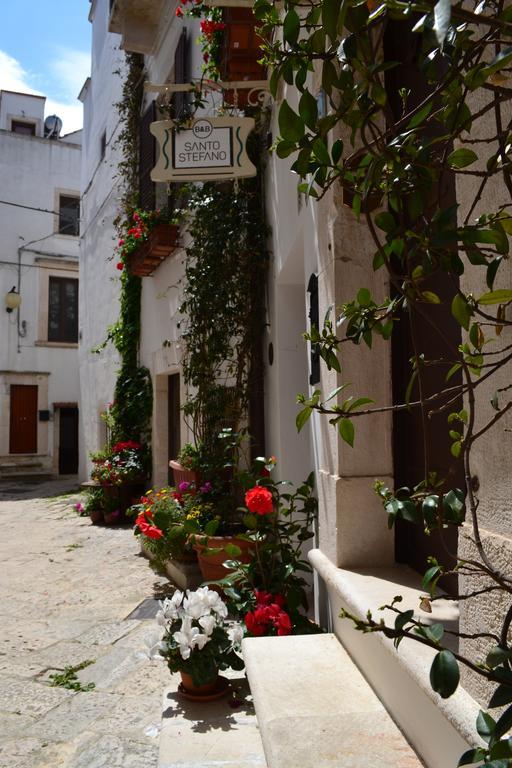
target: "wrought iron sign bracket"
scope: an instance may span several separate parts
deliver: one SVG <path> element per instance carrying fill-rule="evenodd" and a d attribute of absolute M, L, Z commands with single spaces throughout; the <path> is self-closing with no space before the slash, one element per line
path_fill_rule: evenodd
<path fill-rule="evenodd" d="M 173 83 L 155 84 L 146 82 L 144 85 L 144 91 L 151 93 L 156 93 L 164 96 L 176 93 L 192 92 L 215 91 L 219 92 L 230 91 L 234 91 L 235 95 L 235 107 L 237 102 L 236 95 L 237 91 L 242 90 L 248 90 L 247 103 L 253 107 L 264 104 L 270 96 L 269 84 L 269 80 L 239 81 L 234 81 L 228 82 L 224 81 L 202 80 L 197 80 L 186 84 Z"/>

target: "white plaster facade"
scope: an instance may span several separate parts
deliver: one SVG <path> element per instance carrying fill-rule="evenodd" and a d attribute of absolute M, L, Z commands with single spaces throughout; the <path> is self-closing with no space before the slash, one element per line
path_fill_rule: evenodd
<path fill-rule="evenodd" d="M 81 131 L 62 137 L 44 138 L 44 97 L 0 90 L 0 177 L 2 181 L 0 216 L 2 243 L 0 254 L 0 277 L 2 304 L 0 314 L 0 475 L 26 467 L 33 471 L 59 473 L 59 444 L 62 436 L 61 407 L 78 408 L 79 393 L 78 372 L 78 337 L 72 341 L 49 341 L 49 282 L 55 278 L 78 281 L 78 260 L 79 236 L 59 233 L 59 216 L 60 194 L 80 200 Z M 37 414 L 21 415 L 22 420 L 35 418 L 37 437 L 29 452 L 21 452 L 13 433 L 18 427 L 12 423 L 11 404 L 14 386 L 37 387 Z M 21 297 L 21 306 L 10 313 L 6 312 L 4 296 L 14 287 Z M 33 135 L 14 132 L 17 123 L 33 127 Z"/>
<path fill-rule="evenodd" d="M 443 703 L 431 692 L 427 675 L 432 658 L 409 648 L 402 654 L 376 639 L 366 642 L 338 617 L 341 606 L 365 615 L 366 607 L 377 607 L 405 589 L 417 607 L 419 575 L 395 564 L 394 538 L 372 486 L 376 477 L 394 486 L 391 415 L 382 413 L 357 423 L 356 449 L 349 449 L 326 419 L 313 418 L 298 436 L 295 427 L 296 395 L 316 388 L 309 385 L 309 351 L 302 337 L 308 326 L 308 284 L 312 274 L 318 276 L 319 316 L 353 298 L 360 286 L 368 287 L 377 300 L 390 294 L 383 270 L 374 273 L 360 254 L 374 251 L 366 225 L 355 222 L 352 212 L 342 205 L 341 193 L 333 188 L 320 203 L 306 202 L 296 192 L 297 177 L 289 171 L 290 162 L 269 154 L 265 175 L 265 192 L 270 235 L 271 264 L 268 284 L 267 325 L 264 343 L 266 453 L 278 456 L 280 475 L 297 483 L 315 469 L 319 502 L 318 534 L 311 558 L 317 572 L 315 598 L 318 617 L 338 635 L 429 768 L 448 768 L 472 740 L 477 703 L 463 687 L 454 699 Z M 115 26 L 122 36 L 105 32 L 109 9 L 107 0 L 92 2 L 93 42 L 93 80 L 85 87 L 84 219 L 82 306 L 88 308 L 81 359 L 84 430 L 89 450 L 100 447 L 99 414 L 112 396 L 117 358 L 108 348 L 93 360 L 87 349 L 103 340 L 106 325 L 116 319 L 118 290 L 111 256 L 114 239 L 111 223 L 116 211 L 115 153 L 111 145 L 100 167 L 95 154 L 104 121 L 115 132 L 116 117 L 112 105 L 119 96 L 120 81 L 110 76 L 118 61 L 117 46 L 144 52 L 148 80 L 154 83 L 173 82 L 173 55 L 184 21 L 176 22 L 172 4 L 152 3 L 160 15 L 151 33 L 130 26 L 131 0 L 115 3 Z M 141 361 L 152 373 L 155 403 L 153 420 L 154 486 L 165 484 L 167 477 L 168 413 L 168 376 L 180 372 L 180 349 L 177 316 L 183 253 L 178 251 L 143 281 Z M 343 375 L 322 368 L 320 387 L 325 394 L 344 382 L 381 404 L 391 402 L 391 346 L 377 340 L 371 352 L 362 345 L 345 349 Z M 482 445 L 478 473 L 486 498 L 484 517 L 489 536 L 510 546 L 510 485 L 506 470 L 507 452 L 490 443 Z M 468 629 L 479 629 L 480 616 L 462 614 Z M 271 109 L 271 136 L 278 136 L 277 109 Z M 288 89 L 283 95 L 293 104 L 294 94 Z M 482 693 L 468 681 L 472 695 Z M 198 73 L 197 53 L 192 66 Z M 457 622 L 456 611 L 447 618 Z"/>

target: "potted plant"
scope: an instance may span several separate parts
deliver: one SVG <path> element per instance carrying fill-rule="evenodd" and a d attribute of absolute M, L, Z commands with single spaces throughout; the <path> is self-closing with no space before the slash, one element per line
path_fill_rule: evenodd
<path fill-rule="evenodd" d="M 142 276 L 146 276 L 152 273 L 161 262 L 166 258 L 178 247 L 179 237 L 179 227 L 175 214 L 171 214 L 167 209 L 148 210 L 134 209 L 119 227 L 120 237 L 118 243 L 118 254 L 119 258 L 116 267 L 122 271 L 127 265 L 131 274 Z"/>
<path fill-rule="evenodd" d="M 113 447 L 107 446 L 101 451 L 91 454 L 94 466 L 90 476 L 101 488 L 104 498 L 110 500 L 104 516 L 110 518 L 104 522 L 110 523 L 122 520 L 127 509 L 132 505 L 134 497 L 139 497 L 143 489 L 147 474 L 147 451 L 140 443 L 130 440 L 116 442 Z"/>
<path fill-rule="evenodd" d="M 308 583 L 304 577 L 313 570 L 304 555 L 303 545 L 314 536 L 314 527 L 317 511 L 317 501 L 314 495 L 313 473 L 293 492 L 286 490 L 290 483 L 274 481 L 270 474 L 258 478 L 256 485 L 245 493 L 246 511 L 244 519 L 249 531 L 244 537 L 252 541 L 255 554 L 248 562 L 235 558 L 224 563 L 229 567 L 219 584 L 230 601 L 230 609 L 244 621 L 248 633 L 253 636 L 272 635 L 301 634 L 319 631 L 317 626 L 308 619 Z"/>
<path fill-rule="evenodd" d="M 178 486 L 180 482 L 198 483 L 200 478 L 199 470 L 202 462 L 201 451 L 190 443 L 186 443 L 180 450 L 176 459 L 171 459 L 168 464 L 173 471 L 174 481 L 174 485 Z"/>
<path fill-rule="evenodd" d="M 141 498 L 139 503 L 130 508 L 130 514 L 136 515 L 134 534 L 140 538 L 142 547 L 158 565 L 163 566 L 169 558 L 182 562 L 189 562 L 197 559 L 192 548 L 186 528 L 187 516 L 196 514 L 183 503 L 184 494 L 171 487 L 165 487 L 157 491 L 150 490 Z"/>
<path fill-rule="evenodd" d="M 156 618 L 157 622 L 163 629 L 163 636 L 156 649 L 159 655 L 165 659 L 171 673 L 180 672 L 182 680 L 178 691 L 187 698 L 210 700 L 218 698 L 227 692 L 227 681 L 219 676 L 219 672 L 228 668 L 240 670 L 244 667 L 243 661 L 237 653 L 243 636 L 243 630 L 240 624 L 227 621 L 228 610 L 218 593 L 204 586 L 194 591 L 176 591 L 172 597 L 163 601 Z"/>

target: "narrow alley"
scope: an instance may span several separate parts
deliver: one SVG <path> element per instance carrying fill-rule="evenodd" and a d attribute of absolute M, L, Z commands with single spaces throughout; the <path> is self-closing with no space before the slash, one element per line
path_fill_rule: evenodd
<path fill-rule="evenodd" d="M 155 575 L 141 556 L 131 528 L 92 527 L 88 517 L 79 517 L 73 506 L 79 498 L 75 479 L 72 483 L 53 482 L 40 485 L 0 485 L 0 501 L 2 577 L 0 583 L 2 614 L 0 633 L 0 768 L 35 768 L 65 766 L 77 768 L 149 768 L 157 765 L 162 693 L 170 675 L 162 662 L 148 660 L 148 644 L 154 631 L 155 598 L 170 588 L 167 581 Z M 83 689 L 94 683 L 89 691 L 49 685 L 51 675 L 90 661 L 95 662 L 76 673 Z"/>

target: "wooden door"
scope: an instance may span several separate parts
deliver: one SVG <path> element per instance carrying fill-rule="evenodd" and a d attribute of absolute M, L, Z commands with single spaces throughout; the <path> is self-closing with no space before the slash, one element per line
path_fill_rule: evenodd
<path fill-rule="evenodd" d="M 168 375 L 168 455 L 169 459 L 176 459 L 181 447 L 181 419 L 180 396 L 180 374 Z M 173 470 L 169 468 L 168 473 L 168 481 L 171 485 L 174 481 Z"/>
<path fill-rule="evenodd" d="M 406 486 L 411 488 L 424 479 L 424 456 L 426 446 L 430 457 L 429 468 L 449 480 L 449 487 L 463 487 L 462 466 L 456 464 L 450 450 L 452 442 L 448 435 L 445 413 L 435 414 L 428 421 L 425 436 L 419 408 L 395 412 L 393 420 L 393 443 L 395 488 Z M 386 28 L 384 47 L 386 59 L 401 63 L 386 73 L 386 84 L 391 110 L 396 120 L 401 116 L 403 107 L 403 93 L 407 94 L 408 109 L 416 106 L 429 94 L 430 89 L 417 65 L 422 37 L 411 31 L 417 19 L 407 21 L 390 20 Z M 434 360 L 447 352 L 444 343 L 427 322 L 416 313 L 404 314 L 401 322 L 394 326 L 392 341 L 392 382 L 394 403 L 403 403 L 412 373 L 411 359 L 414 354 L 412 329 L 417 340 L 417 347 L 428 360 Z M 428 566 L 427 559 L 431 554 L 446 566 L 453 567 L 456 562 L 458 542 L 458 528 L 450 526 L 441 533 L 437 530 L 426 536 L 422 527 L 399 519 L 395 528 L 395 555 L 397 561 L 406 563 L 423 575 Z M 454 288 L 440 272 L 431 276 L 423 287 L 439 295 L 443 304 L 428 306 L 430 317 L 443 330 L 445 338 L 456 348 L 461 342 L 460 327 L 453 317 L 449 307 Z M 446 370 L 442 367 L 430 366 L 423 369 L 423 387 L 426 398 L 445 387 Z M 447 177 L 439 192 L 439 205 L 446 210 L 456 205 L 456 193 L 453 177 Z M 442 579 L 440 586 L 454 595 L 457 591 L 457 578 L 452 576 Z M 450 382 L 452 386 L 460 381 L 460 376 L 455 375 Z M 461 402 L 453 404 L 453 411 L 463 407 Z M 412 394 L 413 401 L 418 393 L 417 384 Z"/>
<path fill-rule="evenodd" d="M 58 410 L 60 415 L 59 422 L 59 474 L 76 474 L 78 471 L 78 407 L 63 407 Z"/>
<path fill-rule="evenodd" d="M 10 390 L 10 442 L 9 453 L 14 454 L 37 454 L 37 413 L 38 391 L 37 385 L 11 385 Z"/>

